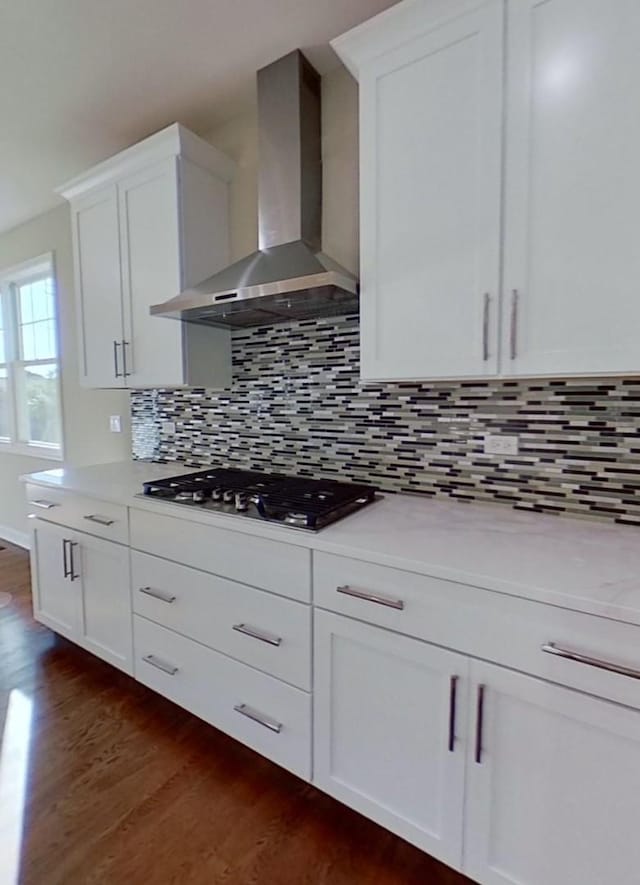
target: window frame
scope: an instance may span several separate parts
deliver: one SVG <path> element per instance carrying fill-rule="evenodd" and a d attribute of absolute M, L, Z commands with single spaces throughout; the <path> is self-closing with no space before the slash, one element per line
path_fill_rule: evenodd
<path fill-rule="evenodd" d="M 64 416 L 62 392 L 62 367 L 60 341 L 60 322 L 58 292 L 54 253 L 45 253 L 34 258 L 5 269 L 0 269 L 0 306 L 2 313 L 5 353 L 5 362 L 0 363 L 0 370 L 6 371 L 7 377 L 8 426 L 9 436 L 0 437 L 0 453 L 24 455 L 46 460 L 62 461 L 64 457 Z M 18 295 L 18 287 L 49 276 L 53 283 L 55 344 L 57 353 L 55 359 L 25 360 L 21 352 Z M 57 364 L 57 385 L 58 416 L 61 439 L 59 445 L 38 441 L 27 441 L 25 432 L 26 410 L 20 403 L 21 376 L 29 366 L 48 365 Z"/>

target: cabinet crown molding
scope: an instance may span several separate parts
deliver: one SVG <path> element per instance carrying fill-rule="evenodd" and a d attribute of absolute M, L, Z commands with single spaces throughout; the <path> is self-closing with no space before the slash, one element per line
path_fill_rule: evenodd
<path fill-rule="evenodd" d="M 179 123 L 173 123 L 143 140 L 99 163 L 55 189 L 55 192 L 67 200 L 72 201 L 87 192 L 115 181 L 145 168 L 152 164 L 172 157 L 181 156 L 196 165 L 214 174 L 225 182 L 230 182 L 234 174 L 236 163 L 218 149 L 183 126 Z"/>
<path fill-rule="evenodd" d="M 331 46 L 353 76 L 358 80 L 362 69 L 367 63 L 396 46 L 400 46 L 420 37 L 426 25 L 435 27 L 487 5 L 495 3 L 494 0 L 408 0 L 404 0 L 330 41 Z"/>

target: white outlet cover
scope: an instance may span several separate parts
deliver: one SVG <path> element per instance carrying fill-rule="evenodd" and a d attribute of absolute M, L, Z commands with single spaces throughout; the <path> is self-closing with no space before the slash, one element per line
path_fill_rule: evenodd
<path fill-rule="evenodd" d="M 166 435 L 174 435 L 176 431 L 176 426 L 175 422 L 170 421 L 162 422 L 161 429 L 162 433 Z"/>
<path fill-rule="evenodd" d="M 487 434 L 484 439 L 484 452 L 488 454 L 507 455 L 517 455 L 519 448 L 519 438 L 516 436 Z"/>
<path fill-rule="evenodd" d="M 121 416 L 117 415 L 111 415 L 109 421 L 110 431 L 114 433 L 122 433 L 122 427 Z"/>

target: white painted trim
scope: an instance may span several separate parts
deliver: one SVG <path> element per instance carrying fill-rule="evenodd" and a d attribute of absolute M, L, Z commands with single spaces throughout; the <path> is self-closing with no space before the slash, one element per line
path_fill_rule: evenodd
<path fill-rule="evenodd" d="M 354 28 L 330 41 L 331 46 L 354 77 L 358 81 L 363 67 L 373 59 L 420 36 L 428 28 L 435 28 L 457 18 L 484 6 L 487 0 L 414 0 L 404 0 L 366 20 Z"/>
<path fill-rule="evenodd" d="M 31 539 L 29 533 L 20 531 L 8 526 L 0 525 L 0 539 L 20 547 L 26 550 L 30 550 L 31 546 Z"/>
<path fill-rule="evenodd" d="M 167 127 L 96 165 L 90 169 L 55 189 L 56 193 L 71 201 L 91 190 L 117 181 L 162 160 L 177 156 L 184 156 L 195 164 L 207 169 L 225 181 L 230 181 L 235 173 L 236 163 L 215 147 L 178 123 L 173 123 Z"/>

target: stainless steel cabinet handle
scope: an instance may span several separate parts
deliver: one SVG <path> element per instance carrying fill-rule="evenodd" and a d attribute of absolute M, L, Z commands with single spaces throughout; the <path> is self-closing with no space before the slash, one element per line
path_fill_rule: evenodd
<path fill-rule="evenodd" d="M 173 677 L 177 673 L 179 668 L 164 661 L 154 655 L 150 654 L 143 656 L 142 660 L 145 662 L 167 674 Z"/>
<path fill-rule="evenodd" d="M 68 563 L 67 549 L 67 545 L 70 543 L 68 539 L 62 539 L 63 561 L 63 575 L 65 579 L 69 577 L 71 573 Z"/>
<path fill-rule="evenodd" d="M 148 586 L 139 587 L 139 592 L 157 599 L 169 604 L 175 602 L 176 596 L 164 591 L 158 590 Z"/>
<path fill-rule="evenodd" d="M 52 502 L 47 501 L 43 499 L 38 500 L 32 500 L 28 502 L 31 505 L 37 507 L 41 509 L 49 510 L 59 506 L 59 504 Z"/>
<path fill-rule="evenodd" d="M 233 624 L 233 630 L 274 646 L 280 646 L 282 642 L 282 638 L 270 633 L 258 629 L 244 623 Z"/>
<path fill-rule="evenodd" d="M 490 293 L 488 292 L 484 293 L 483 315 L 483 361 L 487 361 L 489 358 L 489 321 L 490 299 Z"/>
<path fill-rule="evenodd" d="M 450 677 L 449 715 L 449 725 L 448 748 L 450 752 L 454 752 L 456 736 L 455 732 L 456 720 L 456 710 L 457 692 L 458 676 L 454 675 Z"/>
<path fill-rule="evenodd" d="M 72 582 L 79 579 L 80 575 L 76 573 L 75 564 L 75 556 L 74 551 L 78 544 L 78 543 L 73 541 L 69 541 L 69 577 Z"/>
<path fill-rule="evenodd" d="M 640 679 L 640 670 L 613 663 L 568 649 L 562 647 L 553 642 L 541 645 L 541 650 L 546 653 L 552 654 L 566 659 L 635 679 Z"/>
<path fill-rule="evenodd" d="M 336 587 L 337 592 L 363 600 L 386 606 L 398 610 L 403 610 L 405 606 L 404 601 L 400 599 L 396 599 L 354 588 L 349 585 L 344 585 Z"/>
<path fill-rule="evenodd" d="M 237 712 L 268 729 L 276 733 L 280 733 L 282 731 L 283 725 L 270 717 L 260 713 L 251 707 L 243 703 L 244 704 L 235 705 L 233 709 Z"/>
<path fill-rule="evenodd" d="M 518 320 L 518 311 L 519 293 L 517 289 L 512 289 L 511 307 L 510 330 L 510 356 L 511 360 L 515 360 L 517 356 L 517 342 Z"/>
<path fill-rule="evenodd" d="M 121 342 L 115 341 L 114 339 L 113 344 L 114 368 L 114 372 L 116 379 L 124 376 L 119 372 L 118 357 L 118 349 L 121 345 Z"/>
<path fill-rule="evenodd" d="M 82 519 L 93 522 L 103 526 L 109 526 L 113 525 L 115 521 L 97 515 L 92 514 L 88 515 L 84 515 Z"/>
<path fill-rule="evenodd" d="M 130 345 L 128 341 L 124 340 L 121 342 L 122 346 L 123 368 L 122 377 L 127 378 L 131 374 L 127 368 L 127 353 L 126 348 Z"/>
<path fill-rule="evenodd" d="M 481 684 L 478 687 L 477 696 L 476 719 L 475 763 L 482 764 L 483 737 L 484 715 L 484 711 L 485 685 Z"/>

